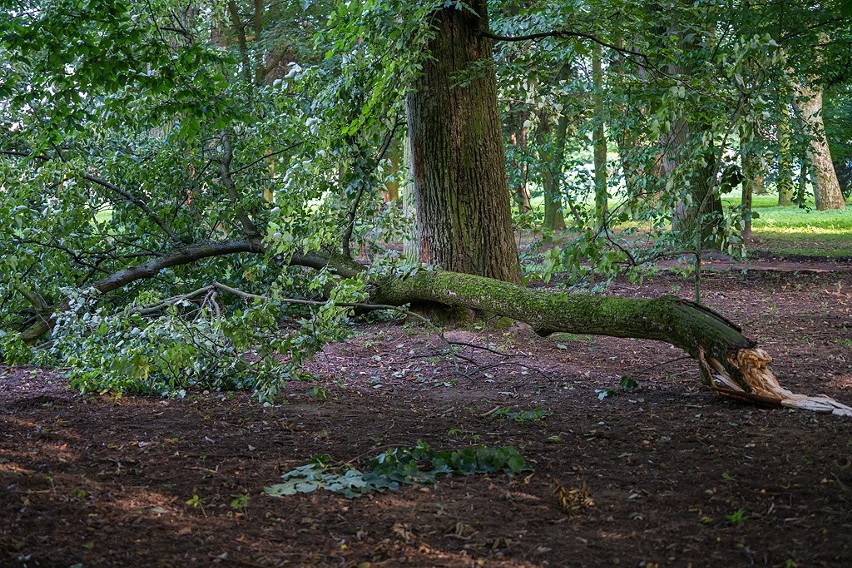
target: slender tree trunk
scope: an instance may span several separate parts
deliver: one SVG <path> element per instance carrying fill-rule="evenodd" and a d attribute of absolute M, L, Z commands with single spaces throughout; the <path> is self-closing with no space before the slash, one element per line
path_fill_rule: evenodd
<path fill-rule="evenodd" d="M 784 206 L 791 206 L 793 202 L 794 189 L 792 176 L 793 172 L 793 157 L 791 143 L 791 117 L 788 104 L 784 102 L 781 109 L 781 117 L 778 124 L 778 179 L 777 184 L 779 196 L 779 205 Z"/>
<path fill-rule="evenodd" d="M 713 224 L 705 219 L 717 217 L 722 210 L 721 199 L 717 192 L 713 192 L 713 181 L 710 176 L 714 168 L 709 160 L 707 164 L 686 176 L 681 177 L 687 185 L 688 200 L 680 200 L 675 206 L 672 219 L 672 229 L 687 234 L 695 234 L 700 231 L 702 242 L 708 240 L 713 232 Z M 689 156 L 701 139 L 700 129 L 679 117 L 672 125 L 672 130 L 663 140 L 664 147 L 661 163 L 663 177 L 672 176 L 685 158 L 695 159 Z"/>
<path fill-rule="evenodd" d="M 711 241 L 714 227 L 720 225 L 722 208 L 720 194 L 715 191 L 716 157 L 713 149 L 704 147 L 703 136 L 711 127 L 701 120 L 690 122 L 681 115 L 674 120 L 668 133 L 662 136 L 662 155 L 661 164 L 664 177 L 667 181 L 674 175 L 681 190 L 681 197 L 675 205 L 672 215 L 672 229 L 682 234 L 682 239 L 700 249 L 704 243 Z M 688 33 L 676 21 L 669 26 L 668 34 L 677 36 L 679 46 L 685 50 L 693 50 L 700 34 Z M 678 65 L 668 65 L 668 73 L 674 77 L 688 77 L 690 70 Z"/>
<path fill-rule="evenodd" d="M 509 133 L 508 138 L 511 151 L 507 152 L 507 166 L 510 173 L 509 177 L 510 191 L 519 215 L 524 215 L 531 210 L 530 194 L 528 187 L 528 177 L 529 173 L 528 158 L 527 130 L 526 123 L 529 114 L 526 110 L 510 111 L 506 126 Z"/>
<path fill-rule="evenodd" d="M 751 237 L 752 229 L 752 223 L 751 216 L 754 187 L 754 182 L 752 177 L 753 173 L 752 166 L 749 162 L 753 159 L 748 156 L 742 155 L 744 174 L 742 184 L 742 194 L 741 203 L 744 216 L 744 222 L 742 230 L 742 237 L 747 238 Z"/>
<path fill-rule="evenodd" d="M 412 162 L 412 176 L 417 212 L 419 260 L 440 265 L 449 270 L 477 274 L 514 282 L 520 281 L 520 269 L 511 221 L 510 202 L 500 121 L 497 109 L 496 80 L 493 64 L 491 40 L 478 34 L 478 30 L 487 30 L 487 12 L 484 0 L 477 0 L 468 5 L 477 13 L 449 8 L 441 10 L 434 15 L 435 33 L 428 46 L 431 57 L 425 61 L 422 74 L 406 101 Z"/>
<path fill-rule="evenodd" d="M 819 210 L 841 209 L 845 207 L 845 203 L 833 165 L 828 143 L 826 138 L 822 116 L 822 89 L 798 84 L 797 91 L 799 96 L 796 105 L 798 117 L 811 137 L 808 149 L 808 157 L 812 170 L 812 182 L 816 207 Z"/>
<path fill-rule="evenodd" d="M 799 181 L 796 193 L 796 205 L 799 207 L 804 207 L 806 203 L 807 190 L 807 186 L 809 174 L 809 168 L 807 154 L 806 152 L 800 159 L 800 170 Z"/>
<path fill-rule="evenodd" d="M 603 77 L 601 48 L 600 44 L 595 44 L 592 53 L 592 67 L 594 91 L 594 113 L 597 124 L 593 132 L 593 147 L 595 183 L 595 216 L 598 227 L 604 226 L 608 210 L 607 175 L 607 142 L 605 134 L 603 118 Z"/>
<path fill-rule="evenodd" d="M 741 183 L 742 191 L 742 198 L 741 202 L 744 215 L 744 223 L 741 235 L 745 238 L 750 237 L 752 228 L 751 216 L 753 196 L 763 185 L 763 175 L 761 171 L 761 161 L 759 156 L 755 151 L 755 134 L 756 128 L 754 123 L 749 122 L 743 125 L 740 130 L 740 154 L 743 178 Z"/>
<path fill-rule="evenodd" d="M 400 198 L 399 184 L 395 177 L 385 183 L 385 189 L 382 191 L 384 202 L 397 202 Z M 388 153 L 388 158 L 390 166 L 393 170 L 394 174 L 397 174 L 400 166 L 399 159 L 399 146 L 395 141 Z"/>
<path fill-rule="evenodd" d="M 515 201 L 519 214 L 523 215 L 531 211 L 530 195 L 528 187 L 528 166 L 526 156 L 528 150 L 526 120 L 526 113 L 520 112 L 515 114 L 516 129 L 511 138 L 513 143 L 516 147 L 515 155 L 517 163 L 515 165 L 519 173 L 514 185 L 513 192 Z"/>
<path fill-rule="evenodd" d="M 551 118 L 546 111 L 542 110 L 539 114 L 538 121 L 539 125 L 536 134 L 536 145 L 539 150 L 539 160 L 540 176 L 544 197 L 544 228 L 553 231 L 563 231 L 566 227 L 562 207 L 562 179 L 563 163 L 568 121 L 567 117 L 561 115 L 557 120 L 555 134 L 551 128 Z"/>

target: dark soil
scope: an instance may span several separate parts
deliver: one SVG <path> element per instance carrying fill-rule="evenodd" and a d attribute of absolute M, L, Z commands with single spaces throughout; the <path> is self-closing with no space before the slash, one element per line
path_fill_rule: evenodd
<path fill-rule="evenodd" d="M 852 421 L 834 416 L 750 406 L 717 397 L 700 383 L 696 364 L 671 347 L 653 342 L 573 336 L 539 338 L 523 326 L 448 331 L 447 339 L 490 347 L 507 355 L 465 347 L 461 354 L 473 361 L 448 357 L 440 340 L 422 328 L 389 323 L 362 325 L 354 339 L 327 348 L 309 368 L 320 382 L 290 384 L 287 404 L 264 407 L 242 394 L 193 394 L 182 400 L 74 396 L 57 373 L 25 368 L 0 368 L 0 566 L 493 566 L 852 566 Z M 713 272 L 704 279 L 706 303 L 724 312 L 777 358 L 773 367 L 785 386 L 800 392 L 828 394 L 848 404 L 852 401 L 852 272 L 788 271 Z M 261 489 L 318 453 L 358 465 L 392 446 L 412 446 L 419 439 L 439 449 L 514 445 L 534 468 L 533 474 L 443 478 L 436 484 L 348 500 L 324 491 L 281 498 L 267 497 Z M 641 286 L 616 285 L 616 293 L 636 297 L 670 293 L 688 295 L 691 285 L 670 275 Z M 488 412 L 501 406 L 520 411 L 544 408 L 546 419 L 517 423 Z M 566 513 L 557 494 L 585 485 L 592 503 Z M 623 393 L 618 385 L 625 375 L 639 382 L 639 390 Z M 322 386 L 329 397 L 324 402 L 308 395 L 309 388 Z M 233 500 L 248 495 L 245 508 Z"/>

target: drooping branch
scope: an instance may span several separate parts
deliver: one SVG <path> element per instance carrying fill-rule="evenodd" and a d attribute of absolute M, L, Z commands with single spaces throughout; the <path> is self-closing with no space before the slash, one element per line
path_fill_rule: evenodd
<path fill-rule="evenodd" d="M 141 209 L 146 215 L 153 222 L 165 232 L 173 242 L 178 243 L 182 241 L 168 226 L 160 217 L 156 215 L 144 201 L 125 190 L 105 180 L 89 174 L 84 174 L 82 177 L 87 180 L 110 190 L 120 195 Z"/>
<path fill-rule="evenodd" d="M 266 250 L 258 239 L 240 240 L 197 244 L 173 250 L 169 253 L 131 267 L 126 268 L 113 273 L 95 282 L 89 286 L 103 293 L 109 292 L 136 281 L 154 277 L 163 269 L 192 263 L 207 258 L 245 252 L 262 253 Z M 29 342 L 35 341 L 49 331 L 55 322 L 55 314 L 68 308 L 67 303 L 54 308 L 53 313 L 36 322 L 22 332 L 22 340 Z"/>
<path fill-rule="evenodd" d="M 50 310 L 50 307 L 44 299 L 39 293 L 29 289 L 19 282 L 14 282 L 11 287 L 27 299 L 37 312 L 45 312 Z"/>
<path fill-rule="evenodd" d="M 152 211 L 145 201 L 126 190 L 108 181 L 96 176 L 89 174 L 83 174 L 82 178 L 95 184 L 105 188 L 121 196 L 126 200 L 136 206 L 175 243 L 182 243 L 181 239 L 170 229 L 163 219 L 162 219 Z M 16 150 L 0 150 L 0 154 L 11 156 L 37 159 L 41 161 L 46 161 L 51 159 L 47 156 L 34 154 L 27 152 Z"/>
<path fill-rule="evenodd" d="M 261 240 L 257 238 L 247 239 L 197 244 L 180 248 L 147 261 L 115 272 L 87 286 L 104 294 L 137 281 L 155 277 L 162 269 L 189 264 L 208 258 L 242 253 L 263 254 L 267 251 Z M 318 253 L 294 253 L 289 257 L 288 264 L 320 270 L 325 268 L 343 278 L 351 278 L 363 271 L 364 267 L 356 263 L 333 254 L 329 255 Z M 56 314 L 68 308 L 67 302 L 58 306 L 48 307 L 41 319 L 28 327 L 22 333 L 22 339 L 27 342 L 34 342 L 50 331 L 56 320 Z"/>

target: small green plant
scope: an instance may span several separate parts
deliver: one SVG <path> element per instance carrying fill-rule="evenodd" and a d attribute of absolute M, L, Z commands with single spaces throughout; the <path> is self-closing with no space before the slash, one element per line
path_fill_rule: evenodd
<path fill-rule="evenodd" d="M 721 475 L 722 480 L 726 482 L 731 482 L 735 479 L 734 476 L 727 472 L 723 472 Z"/>
<path fill-rule="evenodd" d="M 532 410 L 524 411 L 513 411 L 506 407 L 502 407 L 493 412 L 492 416 L 497 417 L 504 418 L 511 421 L 520 423 L 534 421 L 541 421 L 548 417 L 548 413 L 543 408 L 539 407 Z"/>
<path fill-rule="evenodd" d="M 315 386 L 308 389 L 306 394 L 310 397 L 319 402 L 325 401 L 329 398 L 329 394 L 327 389 L 321 386 Z"/>
<path fill-rule="evenodd" d="M 392 448 L 371 459 L 364 471 L 350 467 L 332 465 L 329 455 L 313 456 L 307 465 L 300 466 L 282 475 L 283 483 L 263 488 L 267 494 L 278 497 L 300 493 L 309 493 L 319 489 L 325 489 L 352 499 L 371 492 L 382 492 L 389 489 L 395 490 L 401 485 L 433 483 L 439 475 L 465 475 L 502 472 L 515 473 L 532 470 L 516 449 L 510 446 L 497 448 L 481 446 L 459 450 L 434 451 L 426 442 L 418 441 L 413 448 Z"/>
<path fill-rule="evenodd" d="M 246 511 L 249 501 L 249 497 L 246 493 L 233 499 L 230 503 L 230 507 L 234 510 L 246 516 Z"/>
<path fill-rule="evenodd" d="M 636 390 L 640 388 L 639 382 L 630 377 L 626 376 L 622 376 L 620 380 L 620 387 L 623 392 L 630 392 Z"/>
<path fill-rule="evenodd" d="M 732 524 L 737 525 L 743 523 L 748 517 L 747 513 L 745 509 L 741 508 L 726 516 L 726 520 Z"/>
<path fill-rule="evenodd" d="M 185 501 L 185 504 L 191 506 L 191 507 L 200 509 L 205 518 L 207 517 L 203 502 L 199 495 L 193 494 L 191 498 Z"/>

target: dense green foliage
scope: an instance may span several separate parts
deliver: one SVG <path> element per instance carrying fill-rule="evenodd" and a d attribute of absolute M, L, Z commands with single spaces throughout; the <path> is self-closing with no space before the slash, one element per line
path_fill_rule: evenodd
<path fill-rule="evenodd" d="M 85 391 L 181 393 L 188 388 L 250 388 L 268 400 L 326 340 L 340 337 L 353 303 L 368 298 L 367 280 L 381 273 L 405 274 L 414 266 L 389 244 L 411 239 L 412 208 L 382 199 L 392 185 L 406 187 L 404 100 L 422 67 L 436 9 L 469 10 L 463 2 L 436 0 L 430 2 L 309 0 L 283 3 L 216 2 L 0 1 L 0 216 L 6 229 L 0 236 L 0 361 L 35 361 L 69 368 L 74 385 Z M 751 212 L 738 205 L 716 210 L 711 205 L 743 180 L 742 151 L 759 155 L 766 180 L 774 182 L 779 120 L 794 98 L 794 85 L 803 81 L 826 87 L 830 100 L 827 129 L 841 166 L 848 163 L 848 76 L 850 17 L 830 3 L 712 1 L 646 4 L 620 1 L 522 3 L 507 0 L 490 2 L 491 31 L 497 37 L 493 69 L 470 69 L 470 73 L 497 72 L 511 187 L 531 194 L 533 207 L 518 211 L 518 227 L 548 240 L 554 227 L 541 228 L 545 193 L 569 225 L 569 245 L 549 249 L 533 271 L 546 278 L 568 272 L 580 284 L 590 269 L 606 274 L 639 269 L 663 255 L 715 247 L 742 254 L 740 228 Z M 254 243 L 251 254 L 211 254 L 186 263 L 165 263 L 153 273 L 110 288 L 102 283 L 143 263 L 163 261 L 194 247 L 240 240 Z M 373 264 L 360 275 L 292 266 L 294 258 L 317 253 L 347 261 L 355 249 Z M 603 126 L 609 141 L 607 186 L 596 188 L 591 161 L 591 136 Z M 21 332 L 48 318 L 53 333 L 43 342 L 23 342 Z M 243 292 L 187 295 L 217 282 Z M 799 156 L 813 133 L 798 127 L 793 146 Z M 605 75 L 596 84 L 591 71 L 593 57 L 599 57 Z M 610 201 L 604 217 L 594 201 Z M 318 301 L 293 305 L 288 299 Z"/>

